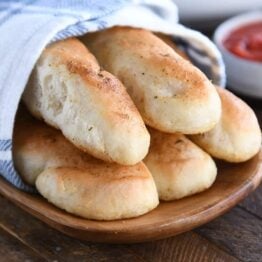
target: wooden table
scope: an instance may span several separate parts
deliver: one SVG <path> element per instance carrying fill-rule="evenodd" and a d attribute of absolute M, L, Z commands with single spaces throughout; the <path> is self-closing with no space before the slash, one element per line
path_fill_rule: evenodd
<path fill-rule="evenodd" d="M 66 236 L 47 226 L 0 196 L 0 261 L 6 262 L 19 261 L 91 261 L 97 262 L 102 261 L 150 261 L 163 262 L 174 261 L 178 262 L 183 261 L 187 262 L 196 261 L 252 261 L 257 262 L 262 261 L 262 184 L 260 187 L 246 199 L 228 213 L 201 227 L 189 232 L 167 239 L 147 243 L 127 245 L 119 245 L 95 244 L 77 240 Z M 261 124 L 262 122 L 262 101 L 248 101 L 255 109 Z"/>

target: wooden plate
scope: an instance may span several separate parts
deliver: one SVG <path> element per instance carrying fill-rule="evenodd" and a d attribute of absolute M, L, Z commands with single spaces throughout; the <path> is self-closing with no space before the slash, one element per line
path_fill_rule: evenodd
<path fill-rule="evenodd" d="M 66 234 L 80 239 L 97 242 L 120 243 L 130 243 L 148 241 L 168 237 L 190 230 L 211 220 L 224 213 L 235 205 L 257 187 L 261 181 L 262 177 L 262 151 L 248 162 L 237 164 L 218 163 L 218 168 L 219 172 L 215 184 L 208 190 L 202 193 L 176 201 L 168 202 L 163 202 L 154 210 L 147 214 L 137 218 L 106 222 L 87 220 L 71 215 L 57 208 L 45 201 L 42 197 L 25 193 L 18 190 L 0 178 L 0 193 L 13 202 L 25 210 L 49 225 Z"/>

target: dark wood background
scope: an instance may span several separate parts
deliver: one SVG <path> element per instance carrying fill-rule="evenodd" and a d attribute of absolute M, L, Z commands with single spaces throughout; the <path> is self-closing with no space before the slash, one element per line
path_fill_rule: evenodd
<path fill-rule="evenodd" d="M 41 222 L 14 205 L 6 199 L 0 196 L 0 260 L 4 262 L 21 261 L 92 261 L 96 262 L 103 261 L 151 261 L 155 262 L 162 261 L 166 262 L 173 261 L 197 262 L 202 261 L 248 261 L 257 262 L 262 261 L 262 184 L 260 187 L 240 204 L 224 215 L 201 227 L 189 232 L 167 239 L 151 242 L 138 244 L 126 245 L 95 244 L 77 240 L 66 236 L 51 228 Z M 244 98 L 255 110 L 261 125 L 262 123 L 262 102 Z"/>

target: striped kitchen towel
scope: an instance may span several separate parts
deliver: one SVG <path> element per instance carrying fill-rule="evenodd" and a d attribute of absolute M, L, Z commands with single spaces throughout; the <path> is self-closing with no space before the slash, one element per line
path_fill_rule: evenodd
<path fill-rule="evenodd" d="M 117 25 L 124 25 L 149 29 L 153 31 L 165 33 L 171 35 L 176 43 L 181 46 L 193 62 L 197 66 L 216 84 L 223 86 L 225 82 L 225 76 L 224 65 L 220 54 L 211 41 L 203 35 L 193 30 L 186 28 L 179 24 L 176 5 L 170 0 L 128 0 L 58 0 L 54 1 L 42 0 L 0 0 L 0 56 L 1 60 L 0 69 L 0 174 L 15 186 L 26 191 L 35 191 L 32 187 L 25 184 L 15 170 L 12 158 L 12 135 L 15 116 L 19 101 L 33 66 L 44 48 L 48 43 L 74 36 L 82 35 L 88 32 L 97 31 Z"/>

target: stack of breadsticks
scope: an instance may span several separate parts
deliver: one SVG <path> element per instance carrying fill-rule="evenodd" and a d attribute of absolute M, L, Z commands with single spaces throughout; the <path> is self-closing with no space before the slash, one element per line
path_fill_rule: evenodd
<path fill-rule="evenodd" d="M 261 148 L 261 132 L 255 115 L 249 106 L 228 91 L 214 86 L 203 73 L 177 52 L 172 44 L 146 30 L 123 27 L 117 27 L 92 34 L 88 34 L 79 40 L 74 38 L 52 44 L 46 48 L 35 66 L 23 96 L 23 101 L 32 116 L 23 110 L 18 114 L 14 134 L 14 157 L 16 168 L 26 182 L 35 186 L 46 199 L 55 205 L 69 212 L 85 218 L 101 220 L 109 220 L 134 217 L 149 212 L 159 204 L 159 199 L 167 201 L 178 199 L 200 192 L 210 187 L 215 180 L 217 173 L 216 165 L 212 157 L 231 162 L 239 162 L 251 159 Z"/>

